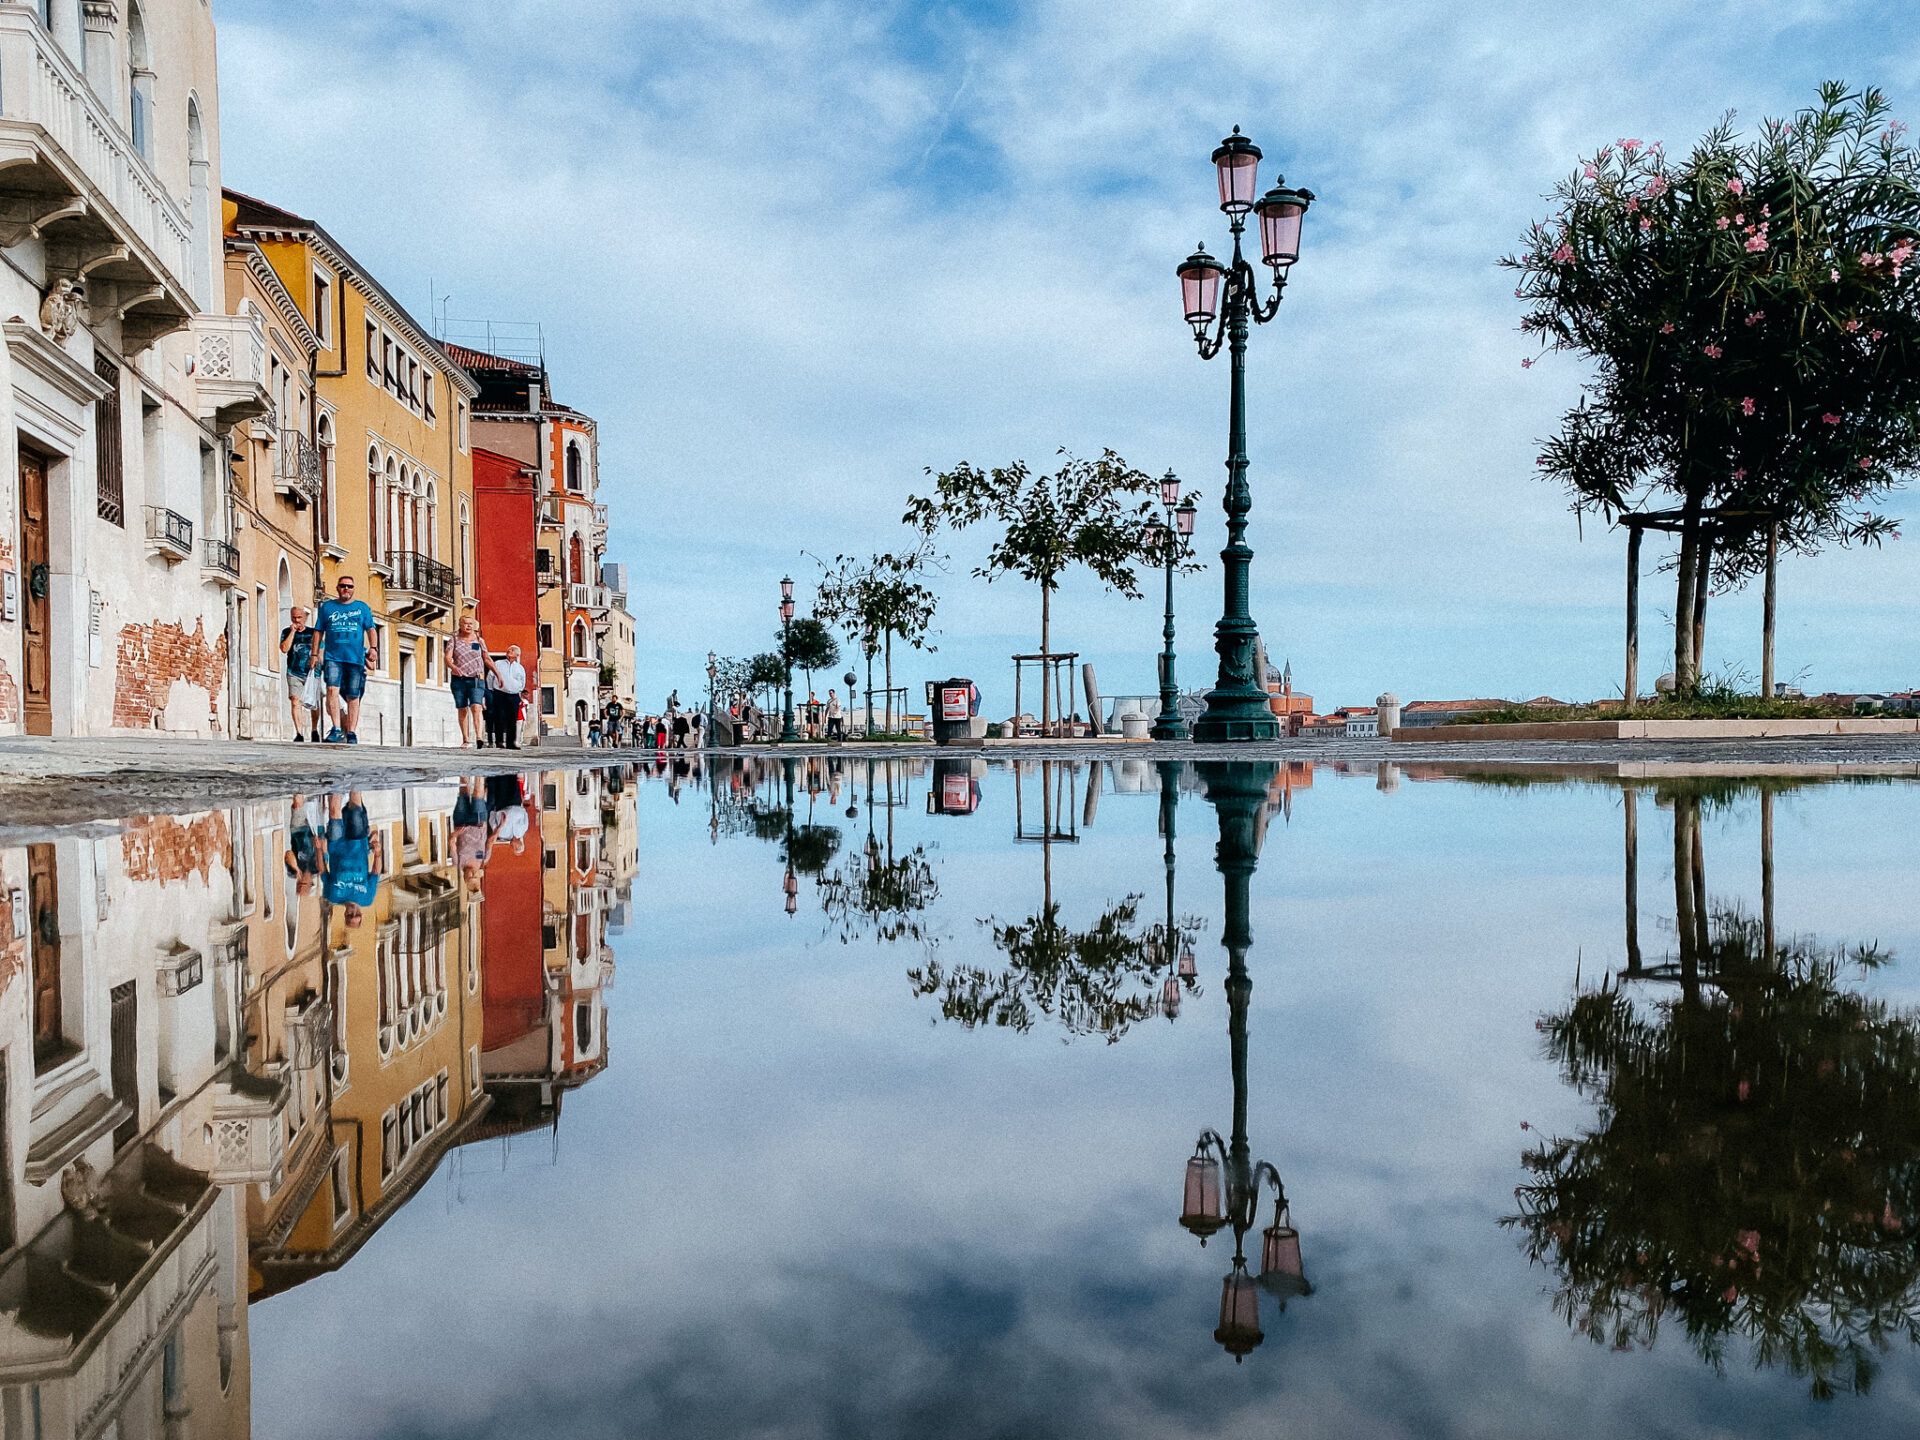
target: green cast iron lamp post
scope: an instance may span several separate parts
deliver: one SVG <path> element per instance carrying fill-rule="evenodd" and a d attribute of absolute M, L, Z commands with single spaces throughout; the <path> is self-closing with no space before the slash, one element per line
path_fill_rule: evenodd
<path fill-rule="evenodd" d="M 1164 647 L 1159 665 L 1160 711 L 1149 734 L 1154 740 L 1180 740 L 1186 738 L 1186 729 L 1179 715 L 1179 695 L 1175 672 L 1173 582 L 1176 562 L 1194 531 L 1196 512 L 1194 506 L 1181 504 L 1179 481 L 1170 474 L 1160 482 L 1162 504 L 1168 513 L 1165 523 L 1154 527 L 1155 541 L 1164 551 L 1165 581 Z"/>
<path fill-rule="evenodd" d="M 1254 666 L 1257 630 L 1249 609 L 1251 547 L 1246 543 L 1246 517 L 1251 508 L 1245 421 L 1245 355 L 1250 322 L 1264 324 L 1275 319 L 1291 267 L 1297 261 L 1303 216 L 1314 198 L 1310 191 L 1276 185 L 1256 201 L 1256 174 L 1262 151 L 1236 129 L 1214 152 L 1222 210 L 1229 216 L 1233 245 L 1231 262 L 1224 266 L 1201 247 L 1178 267 L 1185 312 L 1203 360 L 1213 358 L 1225 343 L 1231 359 L 1229 477 L 1224 501 L 1229 539 L 1223 553 L 1225 598 L 1223 615 L 1216 628 L 1216 649 L 1220 658 L 1216 687 L 1207 695 L 1205 711 L 1193 726 L 1193 739 L 1200 742 L 1277 739 L 1281 728 L 1264 691 L 1256 684 Z M 1254 269 L 1241 253 L 1247 213 L 1259 216 L 1262 261 L 1273 270 L 1274 290 L 1262 304 Z"/>
<path fill-rule="evenodd" d="M 800 738 L 797 729 L 793 701 L 790 629 L 794 614 L 793 583 L 791 577 L 783 577 L 780 583 L 782 596 L 780 611 L 783 627 L 782 650 L 785 690 L 783 725 L 779 738 L 781 744 L 797 742 Z"/>

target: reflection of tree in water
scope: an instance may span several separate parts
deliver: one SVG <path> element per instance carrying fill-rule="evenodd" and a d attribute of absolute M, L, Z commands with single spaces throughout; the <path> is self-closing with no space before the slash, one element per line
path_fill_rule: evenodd
<path fill-rule="evenodd" d="M 844 944 L 869 931 L 878 942 L 914 941 L 932 944 L 931 932 L 923 916 L 940 894 L 927 846 L 918 845 L 904 854 L 894 855 L 890 844 L 884 856 L 876 839 L 870 834 L 866 847 L 831 874 L 821 876 L 818 886 L 823 910 Z"/>
<path fill-rule="evenodd" d="M 838 827 L 810 822 L 793 826 L 781 837 L 783 860 L 798 874 L 820 877 L 839 849 L 843 834 Z"/>
<path fill-rule="evenodd" d="M 1877 947 L 1830 948 L 1793 938 L 1769 950 L 1764 922 L 1733 907 L 1715 907 L 1705 926 L 1680 932 L 1685 962 L 1678 995 L 1649 1005 L 1608 984 L 1541 1022 L 1548 1049 L 1569 1082 L 1598 1104 L 1601 1124 L 1579 1136 L 1543 1141 L 1522 1158 L 1532 1178 L 1516 1191 L 1520 1213 L 1505 1221 L 1523 1231 L 1530 1258 L 1559 1272 L 1556 1308 L 1598 1343 L 1651 1346 L 1663 1320 L 1681 1326 L 1700 1357 L 1719 1369 L 1731 1340 L 1746 1340 L 1759 1366 L 1781 1365 L 1808 1379 L 1815 1398 L 1869 1388 L 1877 1354 L 1900 1334 L 1920 1345 L 1920 1259 L 1912 1227 L 1920 1214 L 1920 1030 L 1915 1017 L 1837 986 L 1839 967 L 1881 963 Z M 1682 811 L 1682 855 L 1697 833 Z M 1687 865 L 1676 887 L 1693 888 Z"/>
<path fill-rule="evenodd" d="M 1109 905 L 1089 928 L 1074 931 L 1061 922 L 1060 905 L 1049 901 L 1039 912 L 1014 923 L 982 920 L 1008 963 L 998 970 L 974 965 L 944 966 L 935 958 L 908 974 L 916 996 L 938 996 L 943 1017 L 971 1028 L 989 1025 L 1027 1032 L 1042 1018 L 1054 1020 L 1071 1035 L 1103 1035 L 1112 1044 L 1137 1022 L 1162 1013 L 1157 979 L 1163 967 L 1158 925 L 1136 929 L 1142 896 L 1135 894 Z"/>

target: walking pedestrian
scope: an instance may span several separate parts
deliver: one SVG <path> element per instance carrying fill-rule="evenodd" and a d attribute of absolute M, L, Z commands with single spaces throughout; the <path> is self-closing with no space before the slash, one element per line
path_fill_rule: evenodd
<path fill-rule="evenodd" d="M 462 738 L 462 748 L 480 748 L 486 744 L 486 678 L 494 663 L 482 639 L 477 618 L 470 614 L 460 620 L 454 637 L 446 642 L 445 660 Z"/>
<path fill-rule="evenodd" d="M 518 732 L 521 703 L 528 681 L 519 645 L 508 646 L 505 658 L 492 664 L 487 680 L 486 713 L 489 742 L 497 748 L 519 749 Z"/>
<path fill-rule="evenodd" d="M 324 658 L 323 674 L 330 727 L 325 743 L 357 744 L 357 727 L 368 665 L 378 666 L 378 627 L 370 607 L 355 598 L 355 580 L 343 575 L 336 581 L 336 597 L 320 605 L 311 655 L 316 662 Z"/>
<path fill-rule="evenodd" d="M 831 742 L 844 741 L 844 718 L 841 705 L 835 689 L 830 688 L 826 708 L 826 738 Z"/>
<path fill-rule="evenodd" d="M 683 750 L 687 748 L 688 738 L 691 731 L 691 726 L 687 715 L 683 712 L 675 715 L 672 722 L 672 743 L 674 748 Z"/>
<path fill-rule="evenodd" d="M 382 867 L 381 836 L 371 829 L 362 794 L 355 790 L 343 798 L 338 792 L 329 796 L 323 898 L 330 904 L 343 905 L 345 925 L 357 929 L 363 922 L 365 909 L 372 906 L 377 895 Z"/>
<path fill-rule="evenodd" d="M 289 701 L 295 742 L 304 742 L 310 731 L 313 742 L 321 739 L 318 723 L 319 710 L 308 706 L 305 692 L 312 670 L 317 632 L 307 624 L 309 613 L 305 607 L 294 605 L 290 611 L 290 623 L 281 633 L 279 648 L 285 659 L 285 686 Z"/>
<path fill-rule="evenodd" d="M 485 864 L 491 852 L 490 810 L 485 783 L 478 777 L 466 777 L 453 807 L 453 827 L 452 844 L 456 863 L 469 890 L 479 891 Z"/>

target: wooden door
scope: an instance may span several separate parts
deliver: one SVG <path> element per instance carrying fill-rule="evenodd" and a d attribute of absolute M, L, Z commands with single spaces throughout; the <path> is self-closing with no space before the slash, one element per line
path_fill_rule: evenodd
<path fill-rule="evenodd" d="M 55 848 L 50 842 L 29 845 L 29 919 L 33 996 L 33 1039 L 36 1074 L 47 1069 L 67 1054 L 62 1027 L 61 946 Z"/>
<path fill-rule="evenodd" d="M 46 460 L 22 448 L 19 459 L 22 529 L 22 559 L 25 683 L 23 689 L 23 713 L 26 733 L 38 735 L 52 734 L 49 618 L 50 558 L 48 535 L 48 481 Z"/>

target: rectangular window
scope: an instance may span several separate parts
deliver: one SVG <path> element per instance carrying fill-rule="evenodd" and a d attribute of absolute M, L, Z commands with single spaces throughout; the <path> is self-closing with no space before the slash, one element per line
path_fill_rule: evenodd
<path fill-rule="evenodd" d="M 377 381 L 380 377 L 380 341 L 378 328 L 372 321 L 368 321 L 365 326 L 366 338 L 366 370 L 369 378 Z"/>
<path fill-rule="evenodd" d="M 313 327 L 322 347 L 330 349 L 332 344 L 331 305 L 332 284 L 328 277 L 316 270 L 313 281 Z"/>
<path fill-rule="evenodd" d="M 548 782 L 543 785 L 541 803 L 543 808 L 550 811 L 557 807 L 557 796 L 558 792 L 557 785 L 552 782 Z"/>
<path fill-rule="evenodd" d="M 352 1206 L 350 1180 L 350 1151 L 343 1147 L 335 1152 L 331 1169 L 331 1182 L 333 1209 L 337 1228 L 341 1219 L 350 1213 Z"/>
<path fill-rule="evenodd" d="M 96 443 L 97 511 L 100 518 L 118 526 L 125 524 L 123 446 L 121 429 L 120 370 L 103 355 L 96 353 L 94 363 L 96 375 L 111 388 L 96 404 Z"/>
<path fill-rule="evenodd" d="M 541 714 L 550 716 L 557 714 L 557 696 L 555 686 L 548 685 L 541 687 Z"/>
<path fill-rule="evenodd" d="M 435 376 L 430 371 L 425 375 L 423 394 L 424 417 L 431 423 L 435 418 L 435 405 L 434 398 Z"/>
<path fill-rule="evenodd" d="M 390 338 L 383 333 L 381 339 L 381 360 L 384 386 L 390 391 L 397 393 L 397 385 L 395 373 L 395 364 L 394 347 Z"/>
<path fill-rule="evenodd" d="M 543 867 L 548 870 L 552 870 L 558 868 L 558 850 L 548 846 L 543 853 Z M 557 948 L 557 937 L 553 942 L 547 945 L 547 949 Z"/>
<path fill-rule="evenodd" d="M 539 628 L 539 640 L 540 648 L 544 650 L 550 650 L 554 648 L 553 641 L 553 628 L 551 623 L 540 623 Z"/>
<path fill-rule="evenodd" d="M 461 450 L 465 451 L 469 446 L 469 414 L 467 405 L 465 401 L 460 401 L 458 407 L 458 444 Z"/>
<path fill-rule="evenodd" d="M 536 574 L 548 575 L 552 574 L 554 569 L 553 561 L 554 553 L 550 548 L 538 548 L 536 552 Z"/>

